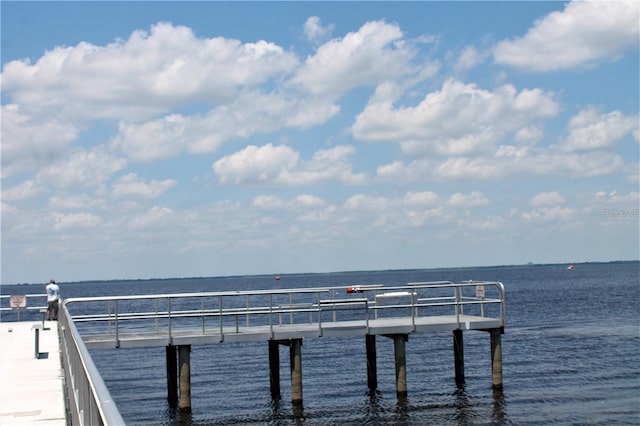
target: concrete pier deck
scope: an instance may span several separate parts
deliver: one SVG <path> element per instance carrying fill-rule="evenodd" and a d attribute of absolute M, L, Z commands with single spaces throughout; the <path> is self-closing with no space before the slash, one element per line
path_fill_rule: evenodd
<path fill-rule="evenodd" d="M 57 322 L 45 321 L 45 330 L 39 330 L 39 350 L 40 356 L 36 359 L 35 348 L 35 331 L 31 326 L 43 324 L 40 322 L 0 322 L 0 425 L 29 425 L 66 426 L 65 405 L 63 385 L 64 374 L 61 366 Z"/>

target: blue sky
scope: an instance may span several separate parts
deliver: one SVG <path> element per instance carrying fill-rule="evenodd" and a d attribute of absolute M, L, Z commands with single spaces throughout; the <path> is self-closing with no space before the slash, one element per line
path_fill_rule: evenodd
<path fill-rule="evenodd" d="M 2 283 L 120 279 L 234 275 L 619 260 L 639 259 L 638 191 L 639 145 L 639 4 L 635 2 L 2 2 L 2 180 Z"/>

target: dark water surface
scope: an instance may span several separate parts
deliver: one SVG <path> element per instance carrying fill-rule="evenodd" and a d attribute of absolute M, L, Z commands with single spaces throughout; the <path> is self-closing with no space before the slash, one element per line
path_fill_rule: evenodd
<path fill-rule="evenodd" d="M 165 353 L 163 348 L 92 351 L 93 357 L 125 420 L 132 425 L 473 425 L 491 424 L 536 425 L 640 425 L 640 263 L 636 262 L 576 265 L 574 270 L 566 270 L 566 265 L 514 266 L 507 267 L 285 275 L 277 282 L 272 276 L 230 277 L 223 278 L 69 283 L 61 285 L 64 297 L 282 288 L 382 283 L 389 286 L 418 281 L 451 280 L 487 280 L 504 282 L 506 289 L 508 321 L 502 341 L 504 390 L 496 391 L 491 388 L 490 346 L 487 332 L 464 332 L 466 385 L 461 389 L 455 386 L 451 333 L 412 334 L 406 346 L 408 398 L 400 400 L 396 397 L 392 339 L 377 338 L 378 391 L 370 396 L 367 389 L 365 345 L 363 337 L 305 339 L 302 349 L 304 406 L 297 408 L 290 403 L 287 348 L 281 348 L 282 401 L 270 401 L 267 343 L 228 343 L 193 347 L 191 357 L 193 413 L 185 415 L 167 407 Z M 38 286 L 2 286 L 2 294 L 36 293 Z"/>

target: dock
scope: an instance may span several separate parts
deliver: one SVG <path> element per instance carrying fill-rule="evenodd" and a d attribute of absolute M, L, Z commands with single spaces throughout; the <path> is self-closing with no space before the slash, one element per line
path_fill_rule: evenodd
<path fill-rule="evenodd" d="M 377 388 L 377 337 L 393 345 L 397 396 L 404 399 L 408 394 L 406 353 L 409 337 L 447 331 L 452 336 L 453 374 L 457 386 L 464 386 L 465 380 L 463 331 L 485 331 L 489 338 L 487 349 L 491 365 L 491 386 L 497 389 L 502 387 L 502 350 L 501 339 L 506 323 L 505 289 L 501 282 L 473 281 L 455 282 L 440 281 L 409 283 L 405 285 L 388 287 L 380 284 L 350 286 L 164 294 L 71 298 L 62 303 L 58 322 L 26 322 L 0 323 L 0 424 L 20 425 L 33 424 L 57 425 L 76 424 L 121 425 L 125 423 L 88 350 L 125 350 L 129 348 L 162 348 L 166 355 L 167 399 L 168 406 L 184 412 L 191 412 L 191 349 L 193 345 L 212 345 L 236 342 L 265 342 L 270 357 L 266 366 L 273 401 L 281 400 L 280 345 L 288 348 L 291 402 L 297 407 L 303 404 L 303 340 L 331 337 L 360 340 L 366 349 L 366 369 L 363 373 L 363 386 L 373 393 Z"/>
<path fill-rule="evenodd" d="M 61 364 L 57 322 L 43 322 L 0 322 L 0 399 L 0 425 L 23 425 L 66 426 L 64 387 L 64 374 Z M 37 353 L 35 340 L 36 332 L 39 339 Z"/>

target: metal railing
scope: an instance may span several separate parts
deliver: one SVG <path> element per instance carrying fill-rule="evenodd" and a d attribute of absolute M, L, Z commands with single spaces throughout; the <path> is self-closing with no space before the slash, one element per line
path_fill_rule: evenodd
<path fill-rule="evenodd" d="M 20 296 L 25 296 L 26 300 L 26 308 L 11 308 L 9 302 L 12 297 L 17 295 L 0 295 L 0 316 L 5 320 L 7 313 L 15 313 L 17 321 L 20 321 L 20 316 L 22 312 L 37 311 L 39 312 L 43 310 L 47 309 L 47 296 L 44 292 L 39 294 L 24 294 Z M 43 303 L 40 305 L 31 306 L 33 303 Z M 42 302 L 41 302 L 37 299 L 42 299 Z M 39 301 L 34 302 L 34 299 Z"/>
<path fill-rule="evenodd" d="M 506 321 L 506 314 L 504 286 L 498 282 L 467 282 L 457 283 L 440 281 L 410 283 L 402 286 L 386 287 L 380 285 L 247 291 L 236 291 L 83 298 L 65 299 L 63 306 L 73 312 L 73 321 L 79 325 L 87 324 L 92 333 L 112 335 L 117 347 L 121 332 L 154 332 L 167 337 L 169 344 L 178 329 L 200 330 L 202 334 L 218 334 L 222 342 L 226 333 L 237 333 L 246 328 L 261 326 L 268 326 L 272 335 L 276 326 L 310 324 L 316 326 L 321 337 L 323 325 L 328 322 L 356 320 L 364 321 L 368 330 L 370 320 L 392 317 L 410 317 L 415 328 L 417 318 L 441 315 L 454 315 L 459 326 L 462 314 L 483 316 L 487 314 L 499 319 L 502 327 Z M 477 296 L 482 286 L 482 297 Z"/>
<path fill-rule="evenodd" d="M 100 374 L 95 366 L 91 357 L 68 311 L 64 307 L 64 303 L 59 316 L 59 330 L 62 360 L 65 376 L 70 415 L 70 423 L 74 425 L 124 425 L 125 423 Z"/>

